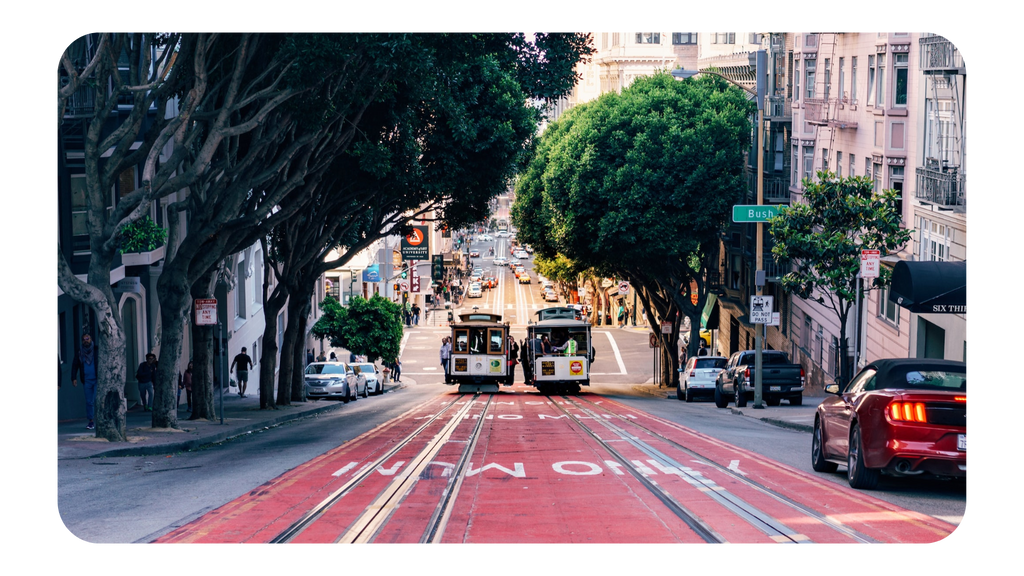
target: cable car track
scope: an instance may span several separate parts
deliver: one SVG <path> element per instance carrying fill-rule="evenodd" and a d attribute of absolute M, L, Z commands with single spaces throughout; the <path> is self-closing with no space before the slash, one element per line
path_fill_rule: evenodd
<path fill-rule="evenodd" d="M 617 426 L 580 403 L 585 402 L 595 409 L 599 409 L 663 442 L 726 475 L 731 479 L 773 499 L 859 543 L 874 543 L 878 541 L 768 488 L 692 450 L 665 436 L 589 400 L 562 396 L 568 403 L 587 414 L 628 444 L 652 458 L 651 462 L 666 472 L 677 474 L 684 480 L 751 525 L 777 542 L 794 543 L 811 543 L 810 539 L 788 527 L 777 519 L 754 506 L 703 475 L 681 464 L 622 427 Z M 649 480 L 639 465 L 635 464 L 604 440 L 589 426 L 558 403 L 552 402 L 625 467 L 630 474 L 649 490 L 703 539 L 710 543 L 722 543 L 727 541 L 680 503 L 661 486 Z"/>
<path fill-rule="evenodd" d="M 335 542 L 340 543 L 357 543 L 370 542 L 384 525 L 401 500 L 411 491 L 423 470 L 450 439 L 451 435 L 474 406 L 478 393 L 473 396 L 427 444 L 396 479 L 392 481 Z M 377 468 L 422 434 L 432 424 L 436 422 L 466 396 L 458 396 L 384 454 L 358 472 L 347 482 L 314 507 L 302 517 L 272 539 L 269 543 L 287 543 L 292 541 L 324 515 L 333 506 L 369 477 Z M 440 540 L 450 513 L 450 508 L 461 485 L 462 472 L 475 446 L 481 431 L 481 423 L 491 401 L 490 396 L 457 464 L 420 542 L 435 542 Z"/>

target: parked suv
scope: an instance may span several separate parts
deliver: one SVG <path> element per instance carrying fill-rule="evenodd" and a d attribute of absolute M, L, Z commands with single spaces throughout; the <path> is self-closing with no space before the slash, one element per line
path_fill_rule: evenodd
<path fill-rule="evenodd" d="M 728 359 L 721 356 L 705 356 L 699 357 L 695 356 L 690 358 L 681 370 L 682 374 L 677 389 L 677 399 L 692 402 L 697 395 L 709 398 L 714 397 L 717 376 L 726 366 Z"/>

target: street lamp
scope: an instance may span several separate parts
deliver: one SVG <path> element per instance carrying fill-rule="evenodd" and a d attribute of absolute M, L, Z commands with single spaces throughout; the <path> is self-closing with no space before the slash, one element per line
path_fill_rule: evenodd
<path fill-rule="evenodd" d="M 764 137 L 764 108 L 766 87 L 765 74 L 767 66 L 767 55 L 765 50 L 748 53 L 749 64 L 755 71 L 756 91 L 742 85 L 716 72 L 710 71 L 694 71 L 679 69 L 671 71 L 672 76 L 678 79 L 685 79 L 700 73 L 712 74 L 725 80 L 754 96 L 758 108 L 757 142 L 758 155 L 757 166 L 757 205 L 763 205 Z M 762 394 L 762 366 L 763 332 L 765 328 L 763 324 L 760 329 L 755 329 L 755 395 L 753 409 L 764 409 Z M 759 297 L 763 292 L 764 281 L 763 256 L 763 223 L 759 220 L 756 224 L 756 266 L 755 277 L 756 293 Z"/>

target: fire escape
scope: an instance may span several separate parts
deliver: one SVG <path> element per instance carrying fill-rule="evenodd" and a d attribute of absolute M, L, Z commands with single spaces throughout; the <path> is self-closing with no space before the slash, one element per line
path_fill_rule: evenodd
<path fill-rule="evenodd" d="M 836 64 L 836 51 L 839 33 L 817 33 L 816 73 L 814 79 L 814 89 L 813 96 L 804 99 L 804 118 L 809 124 L 817 126 L 815 154 L 820 150 L 826 150 L 825 155 L 817 165 L 824 169 L 828 169 L 827 161 L 831 155 L 838 130 L 856 130 L 858 126 L 854 110 L 857 102 L 851 102 L 845 94 L 831 94 L 832 69 Z"/>
<path fill-rule="evenodd" d="M 916 199 L 961 213 L 966 212 L 964 155 L 965 151 L 965 130 L 964 105 L 966 74 L 963 60 L 958 50 L 951 42 L 940 36 L 931 35 L 920 38 L 919 44 L 921 49 L 920 66 L 925 78 L 926 105 L 925 118 L 926 128 L 924 166 L 917 168 Z"/>

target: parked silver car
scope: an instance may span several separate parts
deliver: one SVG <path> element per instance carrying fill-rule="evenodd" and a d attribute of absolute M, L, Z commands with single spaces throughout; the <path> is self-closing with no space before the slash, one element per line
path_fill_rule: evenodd
<path fill-rule="evenodd" d="M 304 376 L 306 391 L 306 397 L 312 400 L 317 400 L 323 398 L 331 398 L 340 399 L 346 403 L 357 398 L 357 392 L 351 384 L 348 377 L 351 371 L 344 362 L 315 362 L 308 365 L 305 370 Z"/>
<path fill-rule="evenodd" d="M 677 399 L 692 402 L 696 396 L 714 397 L 717 376 L 727 364 L 728 359 L 720 356 L 694 356 L 689 359 L 682 371 L 677 389 Z"/>

